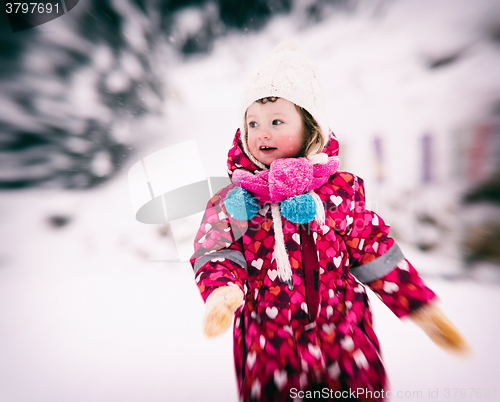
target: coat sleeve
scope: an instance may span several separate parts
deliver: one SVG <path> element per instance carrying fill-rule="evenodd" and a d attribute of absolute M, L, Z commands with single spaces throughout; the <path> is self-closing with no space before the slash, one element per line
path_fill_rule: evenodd
<path fill-rule="evenodd" d="M 415 269 L 402 253 L 396 242 L 389 236 L 390 228 L 376 213 L 365 208 L 365 198 L 363 180 L 353 176 L 352 185 L 352 196 L 346 220 L 349 225 L 346 229 L 345 240 L 350 259 L 350 273 L 356 277 L 359 281 L 368 285 L 387 306 L 399 317 L 403 317 L 434 299 L 436 295 L 425 284 Z"/>
<path fill-rule="evenodd" d="M 230 218 L 223 204 L 224 197 L 230 188 L 226 188 L 217 193 L 208 203 L 201 224 L 194 241 L 194 253 L 190 260 L 195 274 L 195 279 L 204 302 L 216 287 L 228 285 L 238 287 L 245 293 L 245 284 L 247 277 L 247 266 L 243 251 L 241 238 L 246 228 L 246 222 L 234 220 Z"/>

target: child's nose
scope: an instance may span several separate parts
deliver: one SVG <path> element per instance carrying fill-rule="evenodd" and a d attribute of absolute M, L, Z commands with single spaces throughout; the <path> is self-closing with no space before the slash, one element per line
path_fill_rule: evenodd
<path fill-rule="evenodd" d="M 269 139 L 271 135 L 270 134 L 269 130 L 265 129 L 267 128 L 261 128 L 263 129 L 259 130 L 259 138 L 262 139 Z"/>

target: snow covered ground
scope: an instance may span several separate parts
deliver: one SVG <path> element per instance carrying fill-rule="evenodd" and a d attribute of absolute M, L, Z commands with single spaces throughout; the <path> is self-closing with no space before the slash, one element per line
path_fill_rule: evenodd
<path fill-rule="evenodd" d="M 188 263 L 175 262 L 178 255 L 167 225 L 143 225 L 134 219 L 125 172 L 113 181 L 89 191 L 25 190 L 0 194 L 0 402 L 40 402 L 237 401 L 230 333 L 214 341 L 203 338 L 201 331 L 203 307 Z M 324 75 L 333 127 L 343 146 L 343 168 L 366 178 L 369 195 L 379 204 L 391 199 L 385 193 L 399 194 L 419 181 L 418 164 L 410 151 L 422 130 L 432 128 L 441 133 L 440 144 L 453 128 L 473 123 L 500 93 L 498 45 L 482 39 L 482 28 L 500 19 L 499 2 L 463 0 L 453 1 L 408 0 L 396 2 L 375 20 L 362 13 L 355 18 L 333 17 L 316 26 L 302 29 L 293 16 L 277 18 L 261 33 L 243 36 L 232 35 L 218 42 L 212 54 L 183 63 L 177 60 L 166 66 L 171 93 L 165 105 L 165 119 L 150 129 L 165 132 L 164 139 L 144 144 L 143 155 L 192 138 L 198 144 L 207 176 L 224 176 L 225 158 L 235 130 L 240 125 L 239 99 L 247 73 L 282 39 L 296 37 Z M 377 299 L 372 297 L 376 329 L 381 341 L 395 400 L 441 401 L 456 400 L 469 401 L 500 400 L 498 381 L 500 370 L 500 325 L 496 306 L 500 304 L 500 289 L 494 281 L 460 278 L 449 282 L 442 275 L 462 272 L 455 243 L 429 256 L 403 244 L 403 249 L 442 300 L 442 308 L 470 342 L 472 355 L 461 359 L 436 348 L 414 324 L 399 321 Z M 376 131 L 384 132 L 391 141 L 387 170 L 394 173 L 381 190 L 374 179 L 369 138 Z M 463 52 L 463 61 L 432 73 L 423 65 L 428 58 L 438 58 L 451 52 Z M 380 204 L 378 213 L 390 215 L 389 222 L 409 220 L 405 211 L 397 213 Z M 444 168 L 435 189 L 455 188 Z"/>

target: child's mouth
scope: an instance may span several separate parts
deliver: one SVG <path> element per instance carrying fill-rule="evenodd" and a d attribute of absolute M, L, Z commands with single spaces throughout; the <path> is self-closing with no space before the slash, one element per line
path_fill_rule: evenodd
<path fill-rule="evenodd" d="M 260 151 L 264 153 L 270 153 L 278 148 L 273 147 L 263 146 L 262 146 L 261 148 L 260 146 Z"/>

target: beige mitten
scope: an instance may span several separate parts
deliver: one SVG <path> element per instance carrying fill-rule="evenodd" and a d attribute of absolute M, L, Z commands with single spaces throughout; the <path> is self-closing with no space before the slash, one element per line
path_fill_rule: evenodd
<path fill-rule="evenodd" d="M 432 303 L 429 303 L 410 314 L 409 318 L 411 319 L 424 330 L 434 343 L 447 350 L 459 353 L 466 353 L 470 351 L 467 343 L 455 327 L 447 318 L 436 304 Z"/>
<path fill-rule="evenodd" d="M 207 299 L 206 301 L 205 314 L 203 320 L 203 326 L 204 332 L 207 337 L 215 337 L 226 331 L 230 326 L 235 310 L 243 303 L 244 295 L 240 288 L 233 286 L 221 286 L 213 291 Z"/>

